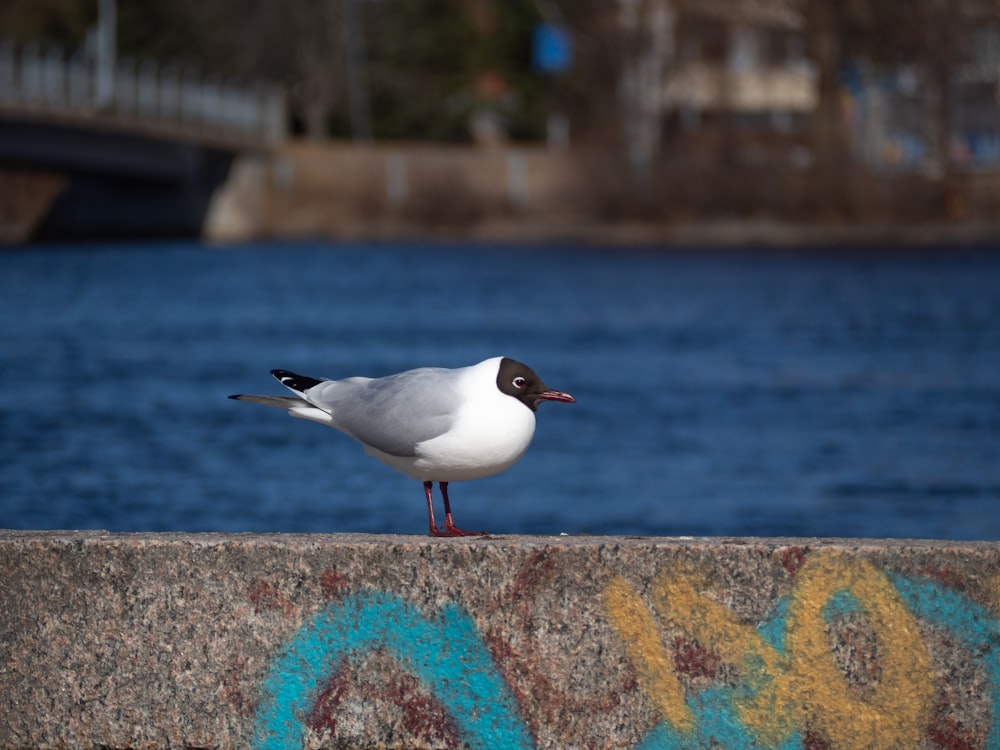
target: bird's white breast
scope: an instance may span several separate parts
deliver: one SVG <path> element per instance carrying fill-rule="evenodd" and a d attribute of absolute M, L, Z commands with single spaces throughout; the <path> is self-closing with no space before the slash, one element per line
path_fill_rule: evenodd
<path fill-rule="evenodd" d="M 518 400 L 501 392 L 497 387 L 496 378 L 501 358 L 494 358 L 463 370 L 457 387 L 461 402 L 452 428 L 442 435 L 416 445 L 417 459 L 404 471 L 420 480 L 455 481 L 487 477 L 507 469 L 521 457 L 531 442 L 535 427 L 535 414 Z"/>

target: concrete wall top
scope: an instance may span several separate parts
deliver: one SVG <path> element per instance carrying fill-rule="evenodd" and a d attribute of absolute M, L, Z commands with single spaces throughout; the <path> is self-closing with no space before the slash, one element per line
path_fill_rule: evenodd
<path fill-rule="evenodd" d="M 0 531 L 0 748 L 622 748 L 1000 748 L 1000 544 L 900 540 L 694 539 L 595 537 L 503 537 L 469 540 L 357 535 L 128 534 Z"/>

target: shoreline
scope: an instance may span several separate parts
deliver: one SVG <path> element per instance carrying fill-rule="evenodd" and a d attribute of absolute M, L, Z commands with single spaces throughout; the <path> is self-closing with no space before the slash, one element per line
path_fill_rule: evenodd
<path fill-rule="evenodd" d="M 379 243 L 393 242 L 576 246 L 584 248 L 727 250 L 766 248 L 781 250 L 824 250 L 863 251 L 867 249 L 892 250 L 925 250 L 957 248 L 1000 248 L 1000 224 L 937 223 L 922 225 L 826 225 L 796 224 L 768 221 L 728 221 L 672 225 L 634 223 L 576 223 L 572 226 L 553 223 L 543 225 L 532 222 L 485 222 L 476 226 L 459 228 L 430 228 L 385 223 L 343 232 L 282 232 L 229 240 L 208 238 L 211 244 L 225 247 L 248 242 L 313 241 Z"/>
<path fill-rule="evenodd" d="M 248 157 L 235 162 L 225 187 L 216 192 L 205 223 L 204 238 L 212 243 L 319 238 L 337 241 L 448 241 L 626 247 L 721 247 L 829 248 L 975 246 L 1000 245 L 1000 222 L 991 209 L 992 179 L 981 175 L 954 218 L 925 216 L 909 222 L 871 205 L 871 219 L 782 218 L 765 210 L 726 214 L 723 204 L 706 205 L 705 212 L 727 217 L 711 218 L 684 210 L 683 182 L 666 185 L 654 194 L 664 216 L 631 217 L 614 178 L 594 171 L 585 153 L 522 148 L 481 149 L 403 144 L 362 146 L 291 143 L 268 157 Z"/>

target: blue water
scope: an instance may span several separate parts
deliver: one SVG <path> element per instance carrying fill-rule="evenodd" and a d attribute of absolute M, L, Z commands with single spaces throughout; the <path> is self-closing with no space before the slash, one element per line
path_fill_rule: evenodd
<path fill-rule="evenodd" d="M 926 252 L 641 251 L 495 246 L 269 244 L 221 250 L 179 243 L 38 248 L 0 253 L 0 528 L 424 533 L 426 518 L 421 485 L 365 456 L 358 445 L 333 430 L 225 397 L 236 392 L 281 392 L 268 370 L 280 367 L 315 376 L 379 375 L 421 365 L 460 366 L 503 353 L 533 365 L 550 386 L 575 393 L 578 404 L 542 404 L 534 444 L 522 461 L 498 477 L 451 485 L 458 525 L 501 533 L 865 536 L 1000 539 L 1000 253 L 974 250 Z"/>

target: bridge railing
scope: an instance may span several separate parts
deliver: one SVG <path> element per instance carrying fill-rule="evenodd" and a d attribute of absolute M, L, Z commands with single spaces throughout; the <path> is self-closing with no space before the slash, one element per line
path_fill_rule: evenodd
<path fill-rule="evenodd" d="M 20 47 L 9 41 L 0 41 L 0 106 L 80 119 L 108 118 L 139 127 L 160 127 L 197 136 L 229 138 L 272 145 L 281 142 L 286 134 L 286 104 L 284 92 L 277 86 L 243 85 L 175 64 L 162 65 L 152 62 L 119 61 L 110 79 L 111 86 L 101 87 L 97 65 L 79 55 L 69 56 L 59 47 L 44 48 L 33 42 Z"/>

